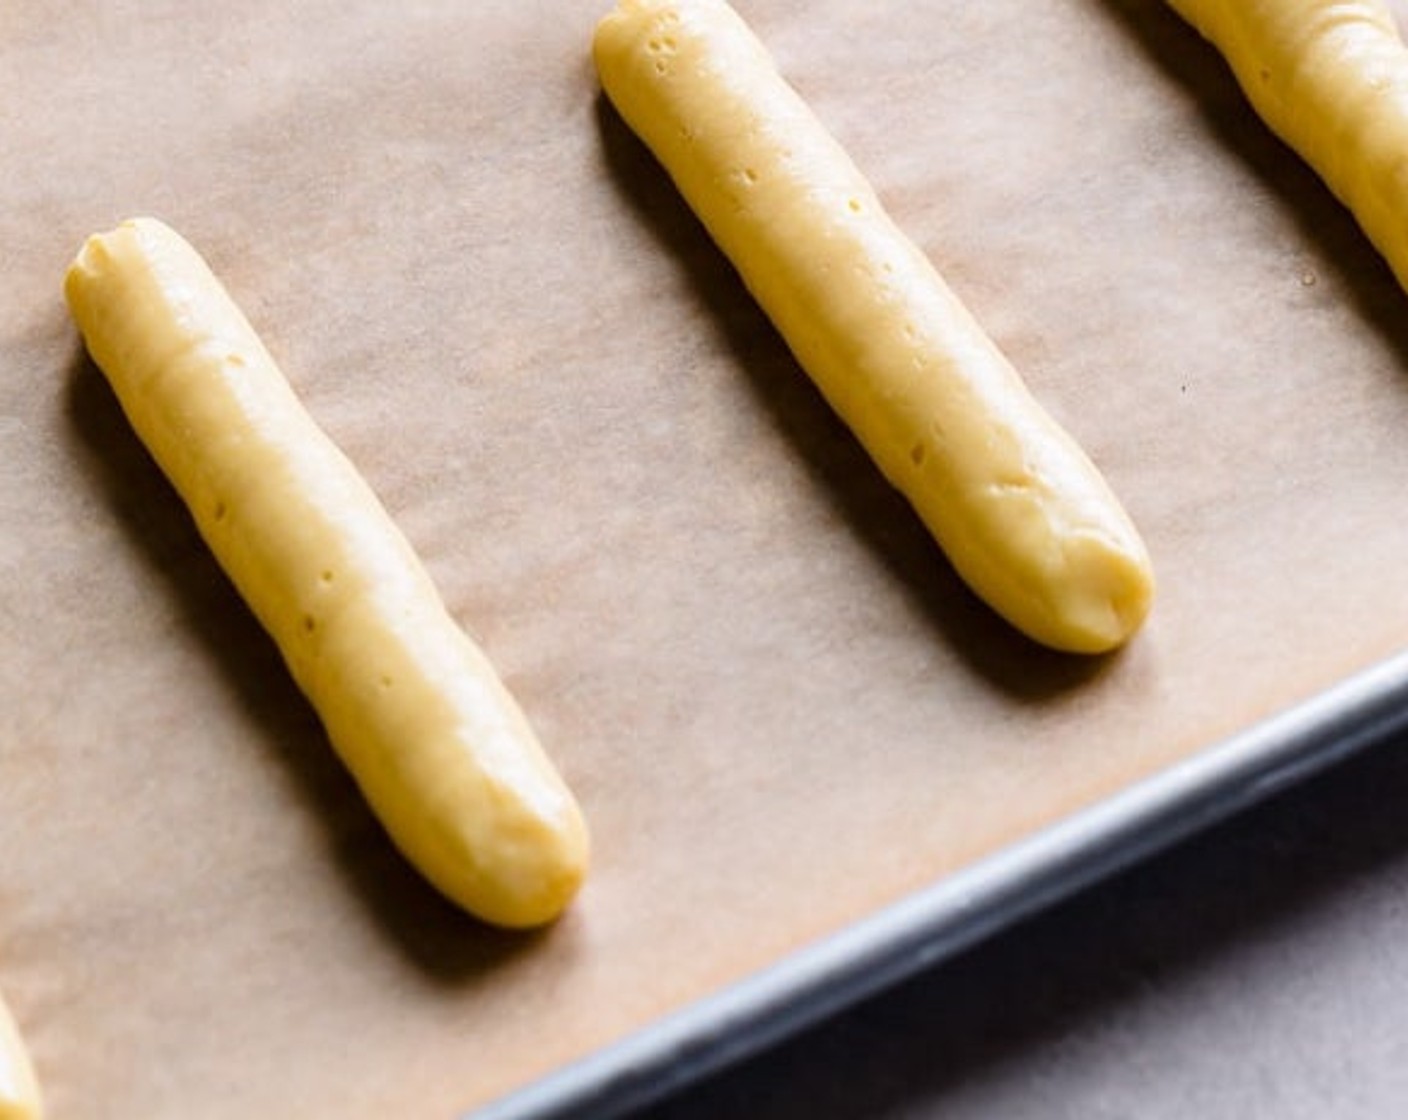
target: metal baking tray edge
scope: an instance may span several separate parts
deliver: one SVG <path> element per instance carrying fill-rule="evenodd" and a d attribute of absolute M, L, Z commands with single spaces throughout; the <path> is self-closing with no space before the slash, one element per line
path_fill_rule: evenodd
<path fill-rule="evenodd" d="M 953 874 L 764 969 L 466 1116 L 462 1120 L 608 1120 L 628 1114 L 772 1045 L 971 946 L 989 936 L 1408 727 L 1408 651 L 1351 676 L 1311 698 Z"/>

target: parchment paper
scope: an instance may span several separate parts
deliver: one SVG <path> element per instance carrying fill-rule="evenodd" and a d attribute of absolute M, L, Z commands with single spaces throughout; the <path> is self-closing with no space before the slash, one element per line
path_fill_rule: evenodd
<path fill-rule="evenodd" d="M 1391 653 L 1407 631 L 1408 299 L 1325 188 L 1251 116 L 1215 54 L 1155 0 L 938 0 L 925 4 L 739 0 L 739 9 L 1043 399 L 1093 453 L 1147 536 L 1161 588 L 1149 626 L 1122 655 L 1092 662 L 1040 652 L 977 604 L 808 383 L 657 168 L 600 98 L 587 49 L 605 4 L 540 1 L 18 3 L 0 7 L 0 519 L 0 982 L 29 1039 L 55 1118 L 447 1117 L 509 1091 Z M 215 566 L 79 346 L 58 294 L 63 269 L 85 235 L 139 212 L 160 215 L 203 249 L 315 413 L 364 471 L 422 553 L 453 611 L 489 650 L 585 805 L 597 854 L 590 884 L 564 922 L 536 936 L 493 933 L 446 906 L 393 854 L 272 650 Z"/>

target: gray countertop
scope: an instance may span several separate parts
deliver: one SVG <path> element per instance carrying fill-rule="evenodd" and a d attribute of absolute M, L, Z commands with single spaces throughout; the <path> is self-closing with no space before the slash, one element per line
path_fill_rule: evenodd
<path fill-rule="evenodd" d="M 648 1120 L 678 1120 L 735 1115 L 761 1120 L 881 1118 L 1211 1118 L 1384 1117 L 1402 1114 L 1408 1095 L 1408 950 L 1408 739 L 1399 736 L 1222 825 L 773 1050 L 653 1109 Z"/>

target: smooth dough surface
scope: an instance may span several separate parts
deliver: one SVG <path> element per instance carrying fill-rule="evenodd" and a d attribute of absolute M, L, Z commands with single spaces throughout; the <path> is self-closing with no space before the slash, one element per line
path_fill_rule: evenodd
<path fill-rule="evenodd" d="M 1153 578 L 1146 548 L 1127 515 L 1087 456 L 1036 402 L 1017 373 L 921 252 L 894 224 L 866 179 L 788 83 L 744 21 L 723 0 L 625 0 L 598 25 L 593 50 L 603 88 L 626 122 L 650 147 L 820 389 L 894 486 L 906 495 L 968 585 L 1030 637 L 1058 649 L 1098 653 L 1120 645 L 1140 626 L 1152 602 Z"/>
<path fill-rule="evenodd" d="M 39 1089 L 31 1061 L 18 1027 L 2 995 L 0 995 L 0 1120 L 39 1120 L 43 1113 Z"/>
<path fill-rule="evenodd" d="M 489 922 L 527 927 L 553 919 L 570 901 L 586 873 L 588 840 L 579 808 L 484 654 L 451 618 L 418 558 L 356 469 L 312 420 L 250 325 L 196 251 L 175 232 L 154 219 L 137 219 L 89 240 L 68 272 L 65 294 L 92 356 L 107 376 L 136 431 L 187 503 L 205 540 L 257 617 L 275 640 L 297 682 L 320 715 L 331 740 L 398 848 L 445 894 Z"/>

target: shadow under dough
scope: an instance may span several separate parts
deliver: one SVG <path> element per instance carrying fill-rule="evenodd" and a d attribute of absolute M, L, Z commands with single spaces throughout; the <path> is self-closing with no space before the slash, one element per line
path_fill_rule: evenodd
<path fill-rule="evenodd" d="M 1219 51 L 1161 0 L 1088 0 L 1122 28 L 1150 62 L 1152 70 L 1178 89 L 1196 108 L 1210 135 L 1249 169 L 1259 184 L 1293 217 L 1302 235 L 1321 261 L 1343 280 L 1357 311 L 1393 349 L 1403 366 L 1408 369 L 1408 316 L 1405 312 L 1404 294 L 1388 266 L 1351 215 L 1303 158 L 1277 137 L 1253 109 Z"/>
<path fill-rule="evenodd" d="M 677 261 L 692 291 L 715 324 L 761 406 L 850 529 L 878 559 L 953 652 L 979 678 L 1016 701 L 1038 704 L 1084 685 L 1107 670 L 1120 653 L 1099 657 L 1074 656 L 1050 651 L 1026 638 L 981 602 L 960 579 L 906 500 L 891 486 L 812 383 L 650 151 L 626 125 L 604 94 L 598 94 L 596 118 L 608 177 L 669 256 Z"/>
<path fill-rule="evenodd" d="M 529 949 L 550 933 L 508 933 L 475 921 L 439 895 L 396 851 L 335 755 L 314 712 L 291 678 L 274 644 L 250 612 L 201 539 L 184 504 L 132 430 L 106 380 L 81 346 L 67 370 L 67 412 L 77 439 L 94 463 L 91 473 L 112 516 L 169 589 L 186 625 L 198 636 L 211 666 L 224 679 L 260 733 L 261 744 L 284 767 L 309 809 L 325 826 L 333 863 L 385 935 L 430 978 L 454 986 L 469 983 Z"/>

